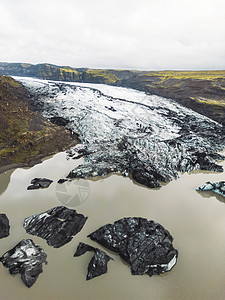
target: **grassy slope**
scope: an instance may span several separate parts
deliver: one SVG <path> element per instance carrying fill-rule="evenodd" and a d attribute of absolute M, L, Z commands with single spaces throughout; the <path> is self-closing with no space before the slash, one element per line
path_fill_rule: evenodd
<path fill-rule="evenodd" d="M 60 127 L 59 127 L 48 122 L 39 114 L 31 111 L 28 105 L 26 93 L 22 85 L 10 77 L 0 76 L 0 129 L 1 127 L 0 136 L 0 167 L 12 164 L 26 164 L 61 150 L 75 142 L 70 136 L 69 132 Z"/>
<path fill-rule="evenodd" d="M 221 123 L 225 124 L 225 71 L 200 71 L 184 72 L 167 71 L 165 72 L 151 72 L 145 75 L 145 84 L 147 89 L 156 94 L 175 99 L 182 104 L 195 110 Z"/>

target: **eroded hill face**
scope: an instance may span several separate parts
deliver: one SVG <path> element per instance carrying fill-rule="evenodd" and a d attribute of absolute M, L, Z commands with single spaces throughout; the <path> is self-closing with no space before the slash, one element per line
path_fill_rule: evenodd
<path fill-rule="evenodd" d="M 224 125 L 225 125 L 225 71 L 182 71 L 161 71 L 159 72 L 143 72 L 134 74 L 131 78 L 127 79 L 121 81 L 121 85 L 129 86 L 135 88 L 145 91 L 149 93 L 158 95 L 176 100 L 178 103 L 183 105 Z"/>
<path fill-rule="evenodd" d="M 46 156 L 61 150 L 70 145 L 74 144 L 75 142 L 71 137 L 69 132 L 64 129 L 53 124 L 47 121 L 38 113 L 31 111 L 25 89 L 20 83 L 10 77 L 0 75 L 0 156 L 0 171 L 4 169 L 1 167 L 12 164 L 26 164 L 33 161 L 37 161 Z"/>

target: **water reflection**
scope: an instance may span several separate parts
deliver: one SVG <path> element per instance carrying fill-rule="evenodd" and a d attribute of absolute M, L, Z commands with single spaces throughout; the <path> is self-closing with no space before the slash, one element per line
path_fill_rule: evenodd
<path fill-rule="evenodd" d="M 0 175 L 0 195 L 4 193 L 4 192 L 7 188 L 9 184 L 11 175 L 14 171 L 14 169 L 7 171 L 1 174 Z"/>
<path fill-rule="evenodd" d="M 225 203 L 225 197 L 223 197 L 223 196 L 216 193 L 212 191 L 197 191 L 199 194 L 205 198 L 209 198 L 214 197 L 219 201 Z"/>

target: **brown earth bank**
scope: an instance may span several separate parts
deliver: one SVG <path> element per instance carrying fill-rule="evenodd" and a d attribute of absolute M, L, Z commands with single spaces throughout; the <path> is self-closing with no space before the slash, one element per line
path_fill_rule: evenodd
<path fill-rule="evenodd" d="M 75 145 L 78 141 L 71 136 L 70 132 L 63 127 L 60 127 L 49 122 L 42 117 L 39 113 L 32 111 L 27 94 L 23 86 L 11 77 L 0 75 L 0 156 L 0 173 L 8 169 L 18 166 L 25 166 L 32 165 L 38 162 L 43 158 L 50 155 L 69 148 L 70 146 Z"/>
<path fill-rule="evenodd" d="M 190 108 L 197 112 L 210 118 L 224 125 L 225 125 L 225 71 L 167 71 L 161 72 L 138 72 L 128 79 L 121 80 L 121 85 L 138 89 L 148 93 L 172 99 L 186 107 Z"/>
<path fill-rule="evenodd" d="M 22 63 L 0 63 L 0 73 L 6 75 L 14 75 L 35 77 L 44 79 L 93 83 L 101 83 L 132 88 L 147 92 L 147 93 L 174 99 L 174 100 L 183 105 L 224 125 L 225 125 L 225 70 L 213 71 L 158 71 L 158 72 L 126 70 L 108 70 L 100 69 L 74 68 L 67 66 L 58 66 L 50 64 L 37 64 L 37 65 Z"/>

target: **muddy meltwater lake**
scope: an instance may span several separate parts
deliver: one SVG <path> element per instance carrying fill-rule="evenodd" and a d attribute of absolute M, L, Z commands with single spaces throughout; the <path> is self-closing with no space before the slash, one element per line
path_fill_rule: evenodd
<path fill-rule="evenodd" d="M 57 180 L 67 175 L 70 170 L 80 164 L 82 159 L 76 160 L 66 160 L 66 152 L 56 154 L 31 168 L 19 168 L 0 175 L 0 201 L 1 213 L 6 213 L 10 221 L 10 236 L 0 240 L 1 255 L 16 245 L 20 240 L 29 238 L 42 247 L 47 254 L 48 264 L 43 266 L 43 270 L 34 286 L 29 289 L 23 284 L 19 275 L 11 276 L 6 268 L 0 265 L 1 281 L 1 299 L 8 300 L 15 299 L 20 300 L 59 300 L 66 299 L 96 300 L 105 299 L 109 300 L 120 299 L 134 300 L 139 299 L 158 300 L 179 299 L 205 299 L 222 300 L 225 296 L 225 205 L 223 197 L 215 194 L 195 192 L 196 188 L 206 181 L 214 182 L 224 180 L 224 173 L 194 171 L 190 173 L 181 174 L 179 179 L 173 181 L 159 189 L 150 189 L 134 183 L 131 179 L 116 175 L 88 180 L 76 179 L 70 183 L 58 184 Z M 171 271 L 159 276 L 131 276 L 130 268 L 120 257 L 87 238 L 87 235 L 104 225 L 129 216 L 144 217 L 162 224 L 171 234 L 174 238 L 174 247 L 179 250 L 178 262 Z M 32 236 L 26 233 L 23 227 L 23 220 L 28 216 L 45 211 L 58 205 L 65 205 L 87 216 L 88 219 L 83 229 L 69 243 L 58 249 L 47 246 L 46 241 L 36 236 Z M 80 257 L 72 257 L 80 241 L 101 249 L 114 258 L 108 265 L 108 273 L 86 282 L 87 267 L 92 254 L 88 253 Z M 41 190 L 26 190 L 31 180 L 36 177 L 45 177 L 54 180 L 49 188 Z M 225 168 L 225 162 L 218 163 Z"/>

